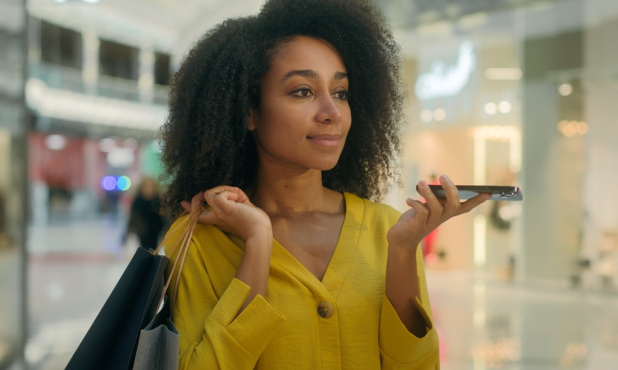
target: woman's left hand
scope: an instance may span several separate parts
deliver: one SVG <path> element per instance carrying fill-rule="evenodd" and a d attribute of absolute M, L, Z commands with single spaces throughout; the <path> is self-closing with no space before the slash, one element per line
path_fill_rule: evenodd
<path fill-rule="evenodd" d="M 419 182 L 418 186 L 420 194 L 425 198 L 426 203 L 422 203 L 418 201 L 407 198 L 407 204 L 412 208 L 402 214 L 399 220 L 395 225 L 391 227 L 387 234 L 387 239 L 390 246 L 405 247 L 412 247 L 416 248 L 423 238 L 440 225 L 451 218 L 468 212 L 490 198 L 490 194 L 481 194 L 464 202 L 460 202 L 458 191 L 456 187 L 446 175 L 442 175 L 439 180 L 446 193 L 446 201 L 439 201 L 430 189 L 426 181 Z"/>

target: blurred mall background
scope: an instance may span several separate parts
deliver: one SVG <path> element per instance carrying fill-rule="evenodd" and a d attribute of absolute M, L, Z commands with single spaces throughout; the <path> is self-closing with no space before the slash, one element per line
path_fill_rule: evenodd
<path fill-rule="evenodd" d="M 520 203 L 492 202 L 443 226 L 424 243 L 432 303 L 441 339 L 442 370 L 516 369 L 521 370 L 579 369 L 603 370 L 618 369 L 618 192 L 614 191 L 618 178 L 618 0 L 376 0 L 387 16 L 402 47 L 408 99 L 401 189 L 395 188 L 385 201 L 401 210 L 418 181 L 446 173 L 458 184 L 521 185 L 526 200 Z M 165 120 L 169 79 L 196 38 L 225 18 L 257 13 L 263 0 L 0 0 L 0 369 L 62 370 L 124 269 L 138 242 L 135 236 L 124 237 L 130 208 L 142 180 L 159 176 L 157 130 Z"/>

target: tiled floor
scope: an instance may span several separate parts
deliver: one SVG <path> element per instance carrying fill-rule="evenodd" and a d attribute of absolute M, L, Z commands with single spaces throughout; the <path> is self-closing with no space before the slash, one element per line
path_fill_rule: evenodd
<path fill-rule="evenodd" d="M 482 370 L 486 369 L 529 370 L 586 369 L 593 370 L 618 370 L 618 296 L 614 295 L 523 286 L 474 278 L 471 273 L 431 271 L 427 274 L 436 324 L 441 340 L 442 370 Z M 91 221 L 69 227 L 63 232 L 61 226 L 56 225 L 54 230 L 36 230 L 31 234 L 39 236 L 39 242 L 47 244 L 54 254 L 44 254 L 43 246 L 34 247 L 30 260 L 30 336 L 26 356 L 32 370 L 58 370 L 63 369 L 127 264 L 130 254 L 120 249 L 117 241 L 122 230 L 122 224 L 104 220 L 98 222 Z M 62 243 L 53 242 L 53 237 L 65 239 Z M 71 232 L 71 228 L 79 227 L 80 233 Z M 37 237 L 31 237 L 31 243 L 37 243 Z"/>
<path fill-rule="evenodd" d="M 433 308 L 441 340 L 443 369 L 510 369 L 533 370 L 576 369 L 605 370 L 618 369 L 618 296 L 565 290 L 556 290 L 474 279 L 471 274 L 451 272 L 431 272 L 428 277 Z"/>

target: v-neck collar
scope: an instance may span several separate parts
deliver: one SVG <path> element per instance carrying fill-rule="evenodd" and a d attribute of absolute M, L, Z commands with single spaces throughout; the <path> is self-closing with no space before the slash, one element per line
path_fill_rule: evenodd
<path fill-rule="evenodd" d="M 271 262 L 277 265 L 282 269 L 288 272 L 313 291 L 317 291 L 331 296 L 334 302 L 336 301 L 353 259 L 353 256 L 356 250 L 364 214 L 364 203 L 362 199 L 350 193 L 344 192 L 345 208 L 345 213 L 343 225 L 334 251 L 321 282 L 303 265 L 278 242 L 273 239 L 273 243 L 272 258 Z"/>

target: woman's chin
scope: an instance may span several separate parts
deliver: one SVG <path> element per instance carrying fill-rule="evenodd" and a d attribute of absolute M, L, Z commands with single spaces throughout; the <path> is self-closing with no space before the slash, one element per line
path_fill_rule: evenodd
<path fill-rule="evenodd" d="M 338 157 L 337 160 L 321 161 L 320 162 L 312 161 L 314 163 L 311 163 L 308 167 L 316 170 L 323 171 L 328 171 L 333 169 L 336 165 L 338 161 Z"/>

